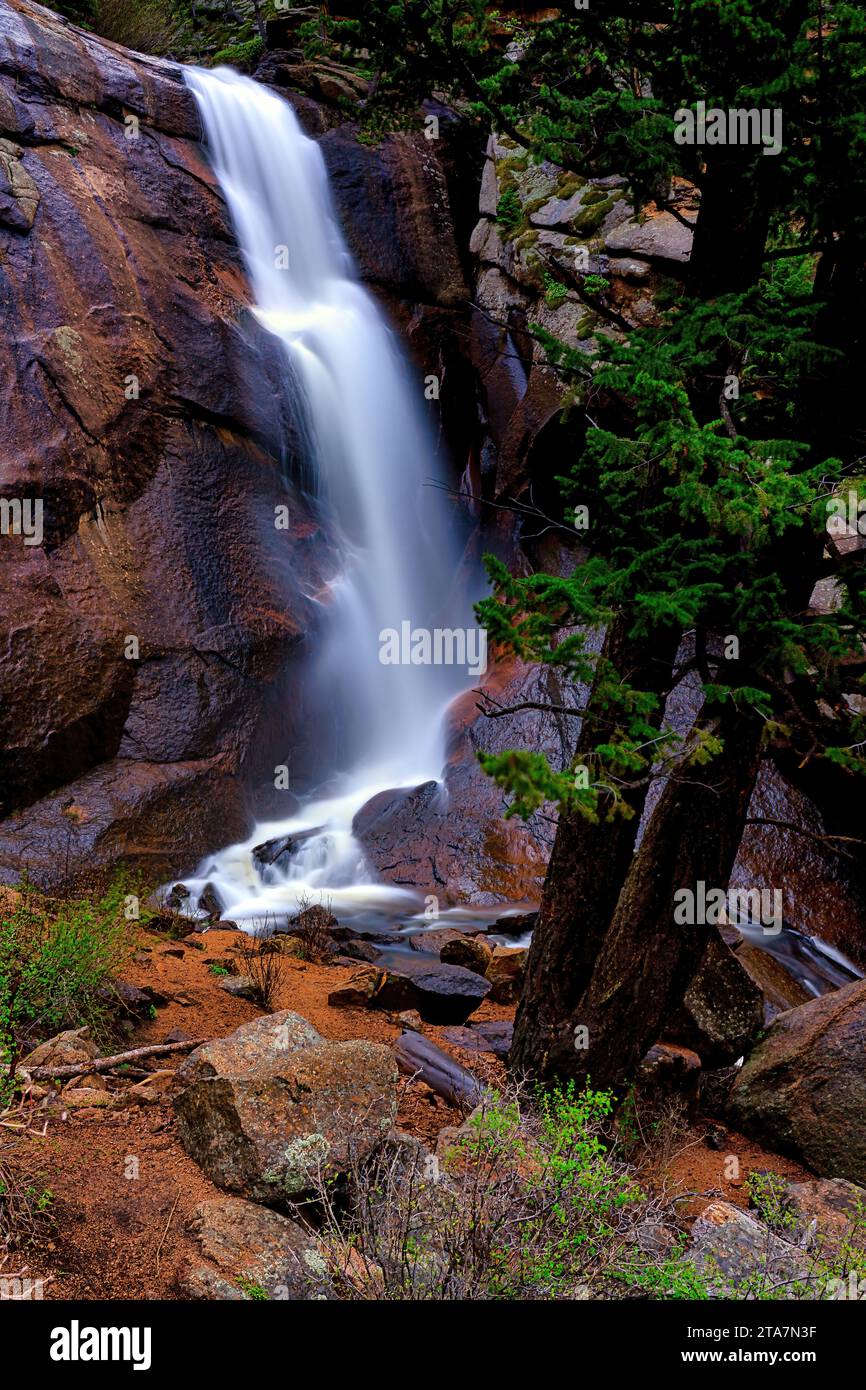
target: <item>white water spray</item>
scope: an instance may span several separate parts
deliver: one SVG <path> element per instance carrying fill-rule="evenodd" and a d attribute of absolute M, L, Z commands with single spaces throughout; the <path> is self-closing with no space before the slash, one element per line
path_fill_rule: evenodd
<path fill-rule="evenodd" d="M 334 215 L 323 158 L 317 144 L 305 136 L 290 105 L 260 85 L 223 67 L 189 72 L 217 177 L 228 204 L 253 290 L 256 317 L 282 342 L 288 358 L 287 390 L 294 381 L 296 411 L 318 496 L 340 545 L 344 564 L 332 583 L 323 647 L 313 676 L 322 701 L 339 723 L 342 749 L 326 794 L 287 820 L 257 825 L 248 840 L 207 858 L 187 883 L 194 907 L 207 881 L 215 885 L 226 917 L 240 922 L 285 917 L 304 899 L 352 909 L 412 907 L 414 896 L 377 882 L 350 827 L 356 813 L 375 792 L 439 778 L 443 759 L 443 716 L 448 702 L 471 678 L 456 665 L 382 665 L 379 636 L 384 629 L 465 627 L 472 610 L 445 612 L 457 563 L 442 494 L 429 484 L 436 470 L 412 383 L 377 308 L 353 275 L 353 266 Z M 266 840 L 305 833 L 287 865 L 261 868 L 251 850 Z"/>

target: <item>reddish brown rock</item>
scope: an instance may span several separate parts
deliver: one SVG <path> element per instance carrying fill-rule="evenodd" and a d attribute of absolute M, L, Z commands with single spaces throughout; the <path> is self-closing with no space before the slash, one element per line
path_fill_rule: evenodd
<path fill-rule="evenodd" d="M 516 1003 L 519 999 L 528 957 L 528 949 L 496 946 L 486 969 L 486 978 L 492 985 L 490 997 L 493 1002 L 504 1004 Z"/>
<path fill-rule="evenodd" d="M 797 1156 L 820 1176 L 843 1178 L 862 1185 L 866 1179 L 866 1075 L 862 1066 L 866 1041 L 866 981 L 861 981 L 778 1015 L 766 1036 L 744 1064 L 731 1093 L 727 1113 L 735 1126 Z"/>
<path fill-rule="evenodd" d="M 26 0 L 0 3 L 0 296 L 4 323 L 0 369 L 9 386 L 0 405 L 0 497 L 43 501 L 43 544 L 25 545 L 23 536 L 0 536 L 0 815 L 16 817 L 0 823 L 0 875 L 9 881 L 26 865 L 41 882 L 55 881 L 62 866 L 98 868 L 126 855 L 157 873 L 185 868 L 214 842 L 214 825 L 226 839 L 246 828 L 245 791 L 270 773 L 270 748 L 287 733 L 285 688 L 294 648 L 310 621 L 302 590 L 317 571 L 316 531 L 281 467 L 293 429 L 278 404 L 282 362 L 248 310 L 244 276 L 223 203 L 198 145 L 199 119 L 178 67 L 103 44 Z M 289 505 L 292 527 L 279 532 L 273 524 L 277 505 Z"/>

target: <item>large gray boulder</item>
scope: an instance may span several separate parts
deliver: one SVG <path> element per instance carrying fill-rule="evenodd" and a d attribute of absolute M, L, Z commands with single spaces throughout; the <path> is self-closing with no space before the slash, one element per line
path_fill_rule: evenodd
<path fill-rule="evenodd" d="M 866 1183 L 866 1072 L 863 1055 L 866 1048 L 866 981 L 860 981 L 778 1015 L 765 1038 L 745 1063 L 728 1100 L 728 1118 L 739 1128 L 797 1156 L 822 1177 L 843 1177 L 855 1183 Z"/>
<path fill-rule="evenodd" d="M 243 1025 L 234 1034 L 196 1049 L 177 1071 L 183 1089 L 175 1101 L 181 1137 L 187 1151 L 219 1188 L 258 1201 L 273 1204 L 309 1190 L 318 1170 L 341 1171 L 353 1157 L 362 1156 L 392 1127 L 396 1116 L 397 1065 L 388 1046 L 360 1040 L 338 1043 L 325 1041 L 301 1016 L 286 1010 Z"/>

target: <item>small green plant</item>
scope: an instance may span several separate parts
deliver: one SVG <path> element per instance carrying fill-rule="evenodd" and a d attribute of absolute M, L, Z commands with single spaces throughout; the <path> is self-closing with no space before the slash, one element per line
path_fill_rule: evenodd
<path fill-rule="evenodd" d="M 603 297 L 610 289 L 610 281 L 602 275 L 592 273 L 585 276 L 583 280 L 583 287 L 586 292 L 596 297 Z"/>
<path fill-rule="evenodd" d="M 523 216 L 523 211 L 519 196 L 514 188 L 506 188 L 499 197 L 496 210 L 496 221 L 508 232 L 513 232 L 521 223 Z"/>
<path fill-rule="evenodd" d="M 236 1285 L 243 1292 L 244 1296 L 252 1301 L 270 1301 L 270 1295 L 262 1285 L 243 1276 L 239 1276 L 235 1281 Z"/>
<path fill-rule="evenodd" d="M 349 1299 L 488 1299 L 513 1301 L 648 1295 L 667 1298 L 706 1298 L 708 1293 L 698 1272 L 685 1261 L 673 1205 L 643 1190 L 633 1169 L 621 1158 L 613 1124 L 613 1094 L 565 1085 L 526 1096 L 516 1089 L 504 1094 L 489 1091 L 445 1152 L 436 1156 L 385 1140 L 379 1150 L 352 1160 L 348 1181 L 351 1201 L 320 1177 L 309 1179 L 325 1217 L 320 1246 L 327 1263 L 327 1286 Z M 661 1228 L 666 1237 L 663 1257 L 644 1238 Z"/>
<path fill-rule="evenodd" d="M 746 1179 L 746 1186 L 751 1203 L 762 1221 L 773 1230 L 780 1231 L 789 1230 L 796 1226 L 796 1216 L 788 1209 L 787 1192 L 788 1183 L 776 1173 L 754 1171 L 749 1173 Z"/>
<path fill-rule="evenodd" d="M 12 1079 L 16 1059 L 23 1048 L 64 1029 L 87 1026 L 95 1038 L 109 1040 L 114 1010 L 110 982 L 123 966 L 133 945 L 133 924 L 124 916 L 123 905 L 128 899 L 128 884 L 119 875 L 96 902 L 86 898 L 57 903 L 38 894 L 25 883 L 13 907 L 0 913 L 0 1089 L 0 1101 L 7 1100 L 15 1089 Z"/>
<path fill-rule="evenodd" d="M 553 309 L 558 308 L 566 299 L 568 292 L 567 286 L 552 275 L 549 271 L 545 271 L 543 277 L 545 301 L 548 306 Z"/>
<path fill-rule="evenodd" d="M 228 976 L 231 973 L 227 967 L 218 961 L 211 961 L 208 966 L 209 971 L 214 975 L 220 977 Z"/>

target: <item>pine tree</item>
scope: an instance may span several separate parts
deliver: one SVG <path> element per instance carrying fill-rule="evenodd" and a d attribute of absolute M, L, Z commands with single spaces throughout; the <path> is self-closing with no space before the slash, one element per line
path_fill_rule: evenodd
<path fill-rule="evenodd" d="M 673 893 L 698 881 L 727 886 L 761 760 L 771 755 L 850 807 L 864 770 L 864 582 L 861 558 L 827 534 L 828 502 L 859 485 L 864 447 L 857 402 L 866 302 L 866 82 L 864 9 L 816 0 L 620 0 L 523 29 L 490 15 L 482 4 L 424 0 L 389 5 L 372 0 L 361 20 L 336 27 L 337 41 L 367 50 L 378 74 L 373 103 L 399 114 L 434 88 L 532 153 L 583 175 L 623 174 L 636 207 L 684 218 L 670 195 L 674 178 L 687 179 L 700 193 L 691 258 L 654 328 L 632 325 L 607 309 L 598 285 L 575 272 L 570 285 L 608 324 L 591 359 L 541 334 L 549 359 L 572 386 L 572 410 L 591 394 L 594 408 L 584 447 L 561 480 L 568 506 L 588 508 L 590 557 L 570 575 L 515 578 L 489 560 L 494 592 L 479 612 L 493 639 L 589 688 L 574 766 L 561 773 L 536 752 L 482 758 L 521 816 L 552 800 L 561 814 L 515 1032 L 514 1065 L 543 1076 L 591 1074 L 595 1085 L 624 1083 L 683 995 L 706 947 L 708 928 L 673 925 Z M 678 143 L 677 130 L 702 101 L 705 109 L 781 112 L 782 147 L 770 153 L 760 144 Z M 665 702 L 687 681 L 701 707 L 691 731 L 678 738 L 664 723 Z M 814 584 L 829 575 L 838 582 L 838 607 L 828 613 L 809 610 Z M 636 853 L 636 838 L 649 784 L 663 773 L 665 786 Z M 573 1046 L 578 1024 L 589 1028 L 589 1050 Z"/>

